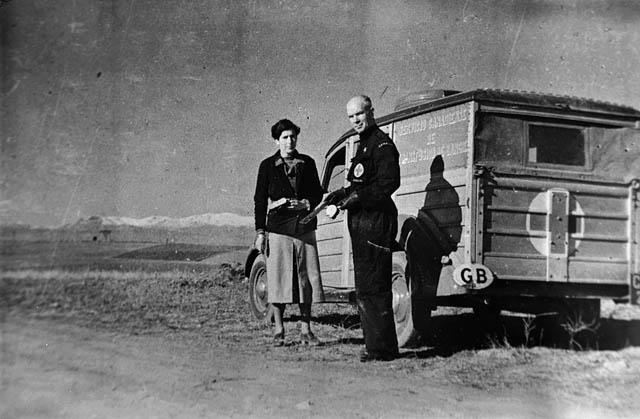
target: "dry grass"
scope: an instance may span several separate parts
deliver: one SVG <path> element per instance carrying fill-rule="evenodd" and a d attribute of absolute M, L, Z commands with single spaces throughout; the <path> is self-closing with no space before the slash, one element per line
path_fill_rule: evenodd
<path fill-rule="evenodd" d="M 220 320 L 238 311 L 237 302 L 244 300 L 243 286 L 237 286 L 242 283 L 243 271 L 241 267 L 226 264 L 208 272 L 160 271 L 152 272 L 140 271 L 90 270 L 79 271 L 47 270 L 6 271 L 1 273 L 1 284 L 4 307 L 50 315 L 63 315 L 77 318 L 89 322 L 98 321 L 141 330 L 156 325 L 163 325 L 174 328 L 188 328 L 199 327 L 212 319 Z"/>
<path fill-rule="evenodd" d="M 577 314 L 568 316 L 561 326 L 568 334 L 568 344 L 570 348 L 583 350 L 584 348 L 583 344 L 579 341 L 578 336 L 585 334 L 592 334 L 594 336 L 600 326 L 599 322 L 595 319 L 588 321 L 584 319 L 580 313 L 575 313 Z"/>
<path fill-rule="evenodd" d="M 270 335 L 270 325 L 251 318 L 248 303 L 248 288 L 241 263 L 208 264 L 189 261 L 172 261 L 116 257 L 128 252 L 132 255 L 155 255 L 168 249 L 173 255 L 177 249 L 183 259 L 190 258 L 189 249 L 202 253 L 203 248 L 152 246 L 145 249 L 144 244 L 121 243 L 89 244 L 31 243 L 3 246 L 2 261 L 6 270 L 0 272 L 0 302 L 5 310 L 13 310 L 40 316 L 60 316 L 92 326 L 114 328 L 136 333 L 153 333 L 163 330 L 198 330 L 210 335 L 221 334 L 249 342 L 257 337 L 267 340 Z M 525 348 L 539 346 L 556 348 L 593 349 L 619 348 L 639 344 L 638 322 L 603 319 L 601 327 L 556 319 L 504 316 L 491 323 L 484 322 L 466 310 L 442 308 L 436 312 L 432 322 L 431 334 L 423 341 L 425 349 L 411 352 L 411 356 L 420 357 L 449 354 L 466 350 Z M 362 337 L 357 309 L 348 304 L 322 304 L 313 306 L 314 327 L 318 335 L 332 342 L 361 345 Z M 296 328 L 298 308 L 289 306 L 285 314 L 288 329 Z"/>

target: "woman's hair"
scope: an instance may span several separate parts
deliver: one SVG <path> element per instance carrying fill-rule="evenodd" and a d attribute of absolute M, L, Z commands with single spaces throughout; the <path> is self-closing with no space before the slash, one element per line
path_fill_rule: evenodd
<path fill-rule="evenodd" d="M 293 131 L 296 136 L 298 136 L 300 132 L 300 128 L 288 119 L 281 119 L 271 127 L 271 132 L 273 139 L 278 140 L 283 131 L 289 130 Z"/>

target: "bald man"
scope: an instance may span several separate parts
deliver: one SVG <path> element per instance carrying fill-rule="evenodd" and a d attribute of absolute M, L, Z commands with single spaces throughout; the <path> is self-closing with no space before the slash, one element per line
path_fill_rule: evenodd
<path fill-rule="evenodd" d="M 328 203 L 337 204 L 339 208 L 348 210 L 348 224 L 352 245 L 355 278 L 356 298 L 366 347 L 360 354 L 360 360 L 364 362 L 375 360 L 392 360 L 398 356 L 397 340 L 392 305 L 392 247 L 397 231 L 397 209 L 391 197 L 400 184 L 399 154 L 392 140 L 377 127 L 373 114 L 374 110 L 370 98 L 366 96 L 357 96 L 348 101 L 346 108 L 349 120 L 359 137 L 357 150 L 348 174 L 349 186 L 330 193 L 327 198 Z"/>

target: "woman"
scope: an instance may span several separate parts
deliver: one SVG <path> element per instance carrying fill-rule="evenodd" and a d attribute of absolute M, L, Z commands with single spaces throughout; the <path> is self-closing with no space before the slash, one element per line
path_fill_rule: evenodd
<path fill-rule="evenodd" d="M 301 315 L 301 342 L 316 346 L 319 342 L 310 329 L 311 303 L 325 301 L 320 274 L 315 234 L 316 220 L 303 225 L 299 221 L 321 202 L 323 194 L 314 160 L 296 150 L 297 140 L 300 128 L 288 119 L 282 119 L 272 126 L 271 133 L 278 146 L 278 151 L 260 163 L 254 199 L 255 206 L 256 248 L 266 255 L 267 263 L 268 301 L 272 304 L 275 323 L 274 344 L 283 346 L 285 333 L 282 317 L 286 304 L 298 303 Z"/>

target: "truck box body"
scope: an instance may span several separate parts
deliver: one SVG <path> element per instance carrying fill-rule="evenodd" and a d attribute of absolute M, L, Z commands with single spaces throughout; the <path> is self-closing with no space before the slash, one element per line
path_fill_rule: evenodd
<path fill-rule="evenodd" d="M 503 91 L 479 90 L 449 96 L 402 110 L 378 119 L 378 124 L 394 141 L 400 153 L 401 185 L 393 196 L 399 211 L 399 244 L 406 253 L 407 240 L 402 231 L 408 220 L 416 221 L 431 234 L 420 251 L 405 255 L 416 263 L 445 259 L 437 279 L 437 298 L 470 294 L 491 297 L 522 296 L 631 299 L 633 276 L 638 274 L 638 180 L 640 176 L 640 112 L 631 108 L 583 99 Z M 325 287 L 350 290 L 354 284 L 345 217 L 342 213 L 335 220 L 319 215 L 318 245 Z M 329 150 L 322 177 L 325 188 L 330 191 L 347 184 L 345 177 L 357 140 L 354 132 L 348 132 Z M 466 284 L 456 271 L 461 265 L 486 267 L 493 275 L 492 285 Z M 444 243 L 440 248 L 428 250 L 428 241 Z"/>

